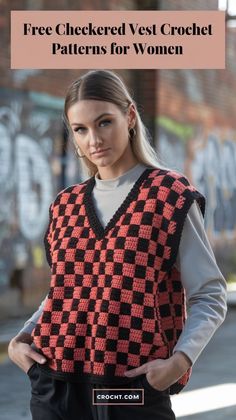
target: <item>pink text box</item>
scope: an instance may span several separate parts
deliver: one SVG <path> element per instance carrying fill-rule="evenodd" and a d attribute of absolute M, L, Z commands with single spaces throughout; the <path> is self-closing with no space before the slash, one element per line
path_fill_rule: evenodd
<path fill-rule="evenodd" d="M 11 11 L 11 69 L 90 69 L 97 68 L 118 69 L 181 69 L 225 69 L 225 12 L 219 11 L 101 11 Z"/>

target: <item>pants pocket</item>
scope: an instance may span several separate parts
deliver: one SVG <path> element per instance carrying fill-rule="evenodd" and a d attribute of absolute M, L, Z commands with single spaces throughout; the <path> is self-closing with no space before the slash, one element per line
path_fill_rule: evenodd
<path fill-rule="evenodd" d="M 151 385 L 148 381 L 145 373 L 144 375 L 142 375 L 140 379 L 142 384 L 144 388 L 145 389 L 149 392 L 150 392 L 164 396 L 165 395 L 169 395 L 169 388 L 166 388 L 168 389 L 162 391 L 158 390 Z"/>
<path fill-rule="evenodd" d="M 30 378 L 32 377 L 30 376 L 34 374 L 34 371 L 37 366 L 37 362 L 34 362 L 36 363 L 32 363 L 34 364 L 28 369 L 27 374 L 29 377 Z"/>

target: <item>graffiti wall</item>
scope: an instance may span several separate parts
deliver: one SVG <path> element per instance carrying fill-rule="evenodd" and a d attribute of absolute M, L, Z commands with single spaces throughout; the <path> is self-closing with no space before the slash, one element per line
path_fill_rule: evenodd
<path fill-rule="evenodd" d="M 205 130 L 203 126 L 199 125 L 191 125 L 179 123 L 168 117 L 162 116 L 157 119 L 159 133 L 157 147 L 164 162 L 169 166 L 186 174 L 193 183 L 207 198 L 207 202 L 205 224 L 213 245 L 225 241 L 236 241 L 236 132 L 232 130 L 228 130 L 217 127 L 213 130 Z"/>
<path fill-rule="evenodd" d="M 48 221 L 48 207 L 56 191 L 60 190 L 61 180 L 62 130 L 60 116 L 60 102 L 47 101 L 46 95 L 17 93 L 2 88 L 0 106 L 0 198 L 1 202 L 0 211 L 0 286 L 9 285 L 9 282 L 20 282 L 19 277 L 15 279 L 17 271 L 20 272 L 30 266 L 34 269 L 37 278 L 37 269 L 42 269 L 46 264 L 43 247 L 43 237 Z M 50 102 L 50 107 L 45 105 Z"/>

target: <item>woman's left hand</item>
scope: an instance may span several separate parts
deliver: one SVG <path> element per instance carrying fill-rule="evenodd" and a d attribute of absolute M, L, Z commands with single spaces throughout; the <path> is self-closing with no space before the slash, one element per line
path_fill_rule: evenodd
<path fill-rule="evenodd" d="M 191 366 L 191 361 L 184 353 L 180 352 L 175 352 L 170 358 L 166 359 L 158 359 L 148 362 L 137 368 L 125 372 L 125 376 L 130 377 L 135 377 L 145 373 L 148 381 L 152 387 L 160 391 L 162 391 L 168 388 L 177 381 L 180 377 L 184 375 Z"/>

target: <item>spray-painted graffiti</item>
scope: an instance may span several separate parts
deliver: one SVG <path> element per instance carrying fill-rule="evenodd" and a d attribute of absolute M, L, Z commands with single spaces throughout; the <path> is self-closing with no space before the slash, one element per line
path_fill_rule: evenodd
<path fill-rule="evenodd" d="M 163 160 L 167 166 L 185 173 L 190 179 L 207 198 L 207 204 L 205 221 L 206 227 L 211 234 L 213 240 L 221 239 L 221 235 L 230 240 L 235 239 L 236 229 L 236 143 L 234 139 L 235 134 L 233 132 L 226 134 L 219 129 L 218 131 L 205 133 L 198 128 L 192 131 L 191 136 L 187 137 L 189 126 L 181 125 L 165 118 L 161 118 L 159 122 L 157 147 Z"/>
<path fill-rule="evenodd" d="M 193 131 L 192 127 L 187 125 L 181 124 L 163 116 L 158 118 L 158 151 L 161 159 L 165 165 L 184 173 L 185 158 L 186 154 L 186 143 L 187 139 L 192 135 Z"/>
<path fill-rule="evenodd" d="M 6 198 L 0 202 L 2 202 L 0 213 L 0 217 L 2 221 L 13 217 L 11 204 L 14 198 L 16 206 L 14 213 L 16 212 L 19 219 L 19 227 L 25 239 L 34 240 L 42 233 L 42 228 L 45 227 L 48 206 L 53 194 L 53 188 L 52 177 L 49 162 L 42 149 L 35 139 L 22 133 L 16 134 L 13 139 L 11 133 L 4 124 L 0 124 L 1 142 L 0 150 L 1 172 L 1 196 Z M 10 108 L 8 115 L 10 121 L 13 112 Z M 5 107 L 4 112 L 8 112 Z M 16 122 L 16 114 L 14 118 Z M 12 211 L 9 211 L 10 207 Z"/>
<path fill-rule="evenodd" d="M 59 166 L 56 162 L 54 149 L 55 145 L 52 138 L 56 137 L 59 144 L 59 125 L 55 128 L 55 122 L 58 117 L 58 111 L 53 114 L 45 110 L 39 109 L 25 97 L 14 99 L 13 103 L 11 95 L 3 100 L 4 104 L 0 109 L 0 198 L 1 202 L 0 211 L 0 249 L 1 253 L 0 268 L 0 284 L 6 284 L 12 269 L 21 269 L 29 263 L 29 258 L 34 264 L 33 249 L 42 246 L 42 239 L 48 220 L 48 208 L 58 186 L 55 186 L 55 177 L 60 174 Z M 57 170 L 56 174 L 52 174 L 53 160 Z M 39 264 L 39 258 L 37 258 L 37 267 Z M 44 263 L 41 257 L 40 261 Z"/>
<path fill-rule="evenodd" d="M 204 138 L 201 145 L 199 141 L 193 157 L 191 166 L 193 179 L 204 191 L 208 199 L 208 205 L 206 211 L 206 222 L 208 227 L 214 234 L 215 238 L 220 237 L 222 231 L 227 239 L 234 238 L 236 227 L 236 142 L 229 138 L 221 138 L 220 134 L 209 133 L 209 134 L 204 142 Z"/>
<path fill-rule="evenodd" d="M 35 142 L 32 138 L 24 134 L 21 134 L 16 137 L 15 142 L 16 170 L 17 178 L 17 204 L 19 215 L 19 224 L 22 234 L 28 239 L 32 240 L 40 236 L 45 225 L 48 215 L 47 210 L 53 194 L 52 187 L 52 177 L 51 172 L 47 158 L 43 154 L 39 144 Z"/>

